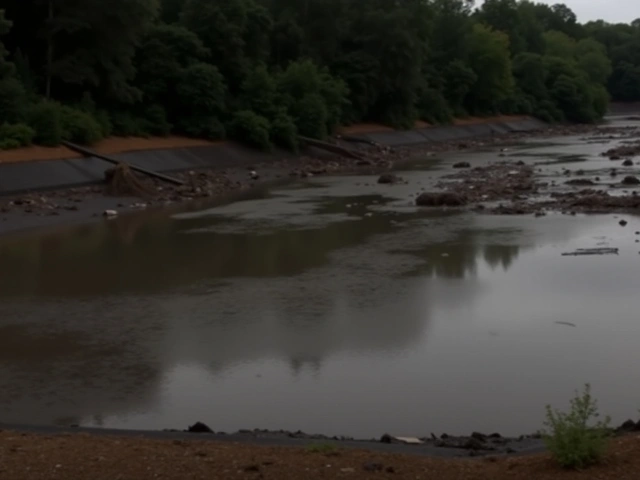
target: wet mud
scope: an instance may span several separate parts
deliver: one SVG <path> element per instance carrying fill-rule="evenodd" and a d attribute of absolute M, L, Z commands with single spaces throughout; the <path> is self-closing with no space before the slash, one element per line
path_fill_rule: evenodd
<path fill-rule="evenodd" d="M 633 158 L 640 155 L 640 127 L 622 126 L 618 127 L 600 127 L 597 134 L 580 139 L 586 143 L 604 136 L 607 143 L 617 139 L 621 144 L 607 150 L 599 156 L 603 159 L 591 169 L 581 168 L 581 163 L 588 160 L 577 154 L 553 160 L 529 164 L 521 160 L 527 154 L 502 152 L 498 161 L 468 169 L 457 169 L 452 173 L 444 175 L 436 184 L 433 192 L 420 193 L 415 202 L 420 206 L 463 206 L 481 212 L 496 214 L 534 214 L 540 216 L 553 212 L 568 214 L 585 213 L 626 213 L 636 211 L 640 206 L 640 196 L 637 190 L 640 183 L 640 170 Z M 543 170 L 542 166 L 549 167 L 562 166 L 561 170 L 553 173 Z M 455 201 L 440 201 L 437 199 L 450 199 L 455 197 Z M 561 165 L 565 164 L 574 164 L 574 169 Z"/>

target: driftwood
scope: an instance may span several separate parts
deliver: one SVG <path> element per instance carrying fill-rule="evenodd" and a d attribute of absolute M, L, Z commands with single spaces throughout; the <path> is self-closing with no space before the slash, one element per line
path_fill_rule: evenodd
<path fill-rule="evenodd" d="M 556 321 L 555 324 L 567 326 L 573 327 L 577 327 L 576 326 L 574 323 L 563 321 Z"/>
<path fill-rule="evenodd" d="M 87 157 L 94 157 L 116 165 L 122 164 L 122 162 L 110 157 L 103 155 L 84 147 L 65 141 L 61 143 L 68 148 L 81 154 Z M 143 174 L 177 185 L 184 185 L 183 181 L 179 179 L 133 165 L 126 164 L 130 169 Z"/>
<path fill-rule="evenodd" d="M 307 137 L 299 136 L 299 140 L 311 146 L 344 156 L 358 160 L 363 160 L 365 159 L 364 155 L 349 149 L 333 144 L 314 139 Z"/>
<path fill-rule="evenodd" d="M 578 249 L 572 252 L 562 253 L 562 256 L 568 256 L 589 255 L 593 255 L 618 254 L 619 248 L 592 248 L 590 249 Z"/>

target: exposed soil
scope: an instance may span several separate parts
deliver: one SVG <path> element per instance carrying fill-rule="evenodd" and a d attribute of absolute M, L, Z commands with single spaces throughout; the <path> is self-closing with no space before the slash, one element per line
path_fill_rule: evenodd
<path fill-rule="evenodd" d="M 76 222 L 82 215 L 85 219 L 101 216 L 107 208 L 117 213 L 170 205 L 198 199 L 224 198 L 229 195 L 247 190 L 265 182 L 322 175 L 353 173 L 372 175 L 389 172 L 393 167 L 417 157 L 431 156 L 441 152 L 516 144 L 524 139 L 557 135 L 593 134 L 596 127 L 587 125 L 557 126 L 537 131 L 512 133 L 459 141 L 446 141 L 396 149 L 380 145 L 368 145 L 358 141 L 342 143 L 360 153 L 363 158 L 353 158 L 324 153 L 320 156 L 290 157 L 279 158 L 275 155 L 265 162 L 245 167 L 191 171 L 171 175 L 184 181 L 185 185 L 179 186 L 135 174 L 135 188 L 124 188 L 124 192 L 106 183 L 99 186 L 33 193 L 0 198 L 0 224 L 5 232 L 38 225 L 37 217 L 60 217 L 54 223 L 64 223 L 71 212 Z M 169 148 L 179 146 L 210 145 L 210 142 L 174 137 L 163 139 L 109 139 L 97 146 L 97 150 L 106 154 L 127 150 L 154 148 Z M 512 187 L 499 186 L 501 180 L 499 174 L 489 186 L 481 186 L 461 204 L 474 203 L 488 198 L 497 199 L 511 191 Z M 40 151 L 37 147 L 0 153 L 2 161 L 11 158 L 33 159 L 32 153 Z M 50 155 L 69 158 L 68 149 L 46 149 Z M 465 169 L 461 174 L 477 173 L 475 169 Z M 521 194 L 527 192 L 522 185 L 515 189 Z M 527 181 L 528 172 L 517 181 Z M 37 218 L 26 222 L 25 216 Z M 96 205 L 103 205 L 103 209 L 96 210 Z M 137 199 L 131 194 L 138 191 Z M 53 218 L 45 223 L 53 223 Z M 490 196 L 483 199 L 484 193 Z"/>
<path fill-rule="evenodd" d="M 214 145 L 216 142 L 177 136 L 153 137 L 149 138 L 133 137 L 112 137 L 101 141 L 91 148 L 97 152 L 106 155 L 134 151 L 157 149 L 163 149 Z M 25 161 L 52 160 L 79 158 L 83 156 L 63 146 L 51 147 L 32 146 L 18 149 L 0 151 L 0 163 L 12 163 Z"/>
<path fill-rule="evenodd" d="M 272 447 L 203 441 L 163 440 L 85 435 L 81 434 L 41 435 L 0 432 L 0 480 L 47 480 L 51 479 L 84 480 L 207 479 L 243 479 L 304 480 L 333 478 L 360 479 L 395 479 L 492 480 L 511 479 L 534 480 L 579 479 L 626 480 L 637 479 L 640 471 L 640 437 L 632 435 L 612 440 L 604 463 L 584 471 L 565 471 L 556 466 L 547 454 L 519 457 L 506 457 L 494 456 L 477 459 L 460 460 L 427 458 L 416 455 L 386 453 L 336 448 L 325 444 L 303 448 L 293 447 Z"/>

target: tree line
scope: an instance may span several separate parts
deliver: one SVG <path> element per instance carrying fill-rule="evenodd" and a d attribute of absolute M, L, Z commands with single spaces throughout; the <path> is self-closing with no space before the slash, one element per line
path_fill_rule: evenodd
<path fill-rule="evenodd" d="M 444 125 L 456 117 L 502 114 L 530 114 L 550 122 L 595 122 L 605 114 L 609 100 L 640 101 L 640 19 L 628 24 L 611 24 L 601 21 L 580 24 L 569 7 L 514 0 L 486 0 L 478 10 L 470 0 L 185 0 L 0 0 L 0 148 L 7 149 L 31 144 L 58 145 L 63 139 L 89 145 L 109 135 L 136 136 L 179 134 L 210 139 L 232 138 L 265 150 L 275 145 L 296 150 L 298 135 L 323 139 L 341 125 L 359 122 L 378 122 L 398 128 L 411 128 L 417 120 Z"/>

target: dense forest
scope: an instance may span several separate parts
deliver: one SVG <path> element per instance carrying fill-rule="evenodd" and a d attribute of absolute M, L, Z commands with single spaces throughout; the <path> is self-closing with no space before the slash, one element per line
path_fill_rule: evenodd
<path fill-rule="evenodd" d="M 410 128 L 418 120 L 441 124 L 467 115 L 530 114 L 551 122 L 593 122 L 604 116 L 609 100 L 640 101 L 640 19 L 628 24 L 609 24 L 602 21 L 580 24 L 569 7 L 513 0 L 487 0 L 477 9 L 471 0 L 183 0 L 0 0 L 0 148 L 6 149 L 31 144 L 58 145 L 63 139 L 89 145 L 108 135 L 137 136 L 178 134 L 211 139 L 231 138 L 268 150 L 274 145 L 296 150 L 298 134 L 323 139 L 339 125 L 368 121 L 400 128 Z"/>

